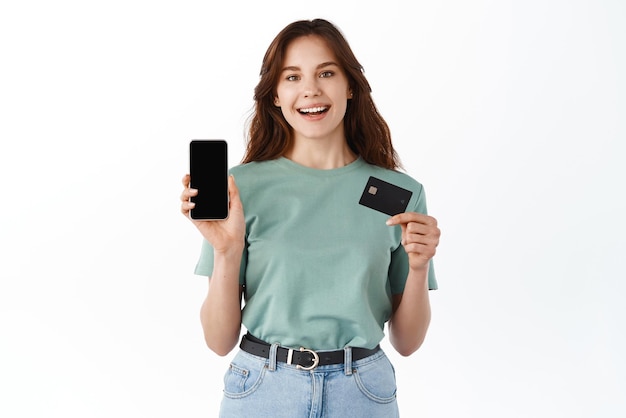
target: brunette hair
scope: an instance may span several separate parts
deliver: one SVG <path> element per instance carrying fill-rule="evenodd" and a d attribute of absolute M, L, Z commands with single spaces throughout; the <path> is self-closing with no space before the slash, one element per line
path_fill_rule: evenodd
<path fill-rule="evenodd" d="M 249 129 L 245 154 L 242 163 L 275 159 L 283 156 L 293 140 L 292 129 L 285 119 L 280 108 L 275 106 L 276 88 L 281 72 L 286 49 L 293 40 L 304 36 L 313 35 L 321 37 L 335 53 L 338 63 L 345 72 L 353 97 L 348 102 L 344 122 L 344 129 L 348 145 L 352 151 L 361 156 L 367 163 L 390 169 L 395 169 L 401 166 L 398 156 L 392 145 L 389 127 L 378 111 L 371 96 L 371 88 L 363 73 L 363 68 L 356 58 L 344 36 L 334 25 L 322 19 L 296 21 L 286 26 L 271 43 L 263 59 L 260 75 L 260 80 L 254 91 L 254 110 L 248 121 Z"/>

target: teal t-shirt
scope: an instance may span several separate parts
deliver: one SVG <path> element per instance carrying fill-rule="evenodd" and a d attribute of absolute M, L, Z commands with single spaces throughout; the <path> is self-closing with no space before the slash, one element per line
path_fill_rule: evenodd
<path fill-rule="evenodd" d="M 373 348 L 383 339 L 384 325 L 392 313 L 391 295 L 403 292 L 408 272 L 408 258 L 401 243 L 401 227 L 386 225 L 387 215 L 358 204 L 369 177 L 373 176 L 413 191 L 407 210 L 426 214 L 426 202 L 422 185 L 406 174 L 370 165 L 360 158 L 345 167 L 323 171 L 306 167 L 284 158 L 274 160 L 240 165 L 231 169 L 239 189 L 245 215 L 246 240 L 240 273 L 240 283 L 245 286 L 242 323 L 251 334 L 265 341 L 297 349 L 302 346 L 316 350 L 337 350 L 346 346 Z M 204 241 L 195 273 L 204 276 L 212 275 L 213 251 L 208 241 Z M 436 289 L 437 285 L 431 260 L 429 271 L 429 289 Z"/>

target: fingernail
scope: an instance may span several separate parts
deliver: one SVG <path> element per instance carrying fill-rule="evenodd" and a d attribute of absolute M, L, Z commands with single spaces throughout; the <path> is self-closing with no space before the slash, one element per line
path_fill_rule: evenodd
<path fill-rule="evenodd" d="M 389 219 L 386 221 L 386 225 L 392 225 L 392 221 L 393 220 Z"/>

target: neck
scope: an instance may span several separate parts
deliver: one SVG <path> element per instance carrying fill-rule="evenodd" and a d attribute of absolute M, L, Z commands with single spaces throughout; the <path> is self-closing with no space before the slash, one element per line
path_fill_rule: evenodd
<path fill-rule="evenodd" d="M 307 143 L 303 143 L 303 141 L 296 141 L 294 145 L 285 153 L 285 157 L 301 165 L 311 168 L 327 170 L 343 167 L 351 163 L 356 160 L 357 156 L 349 147 L 345 141 L 336 145 L 314 141 Z"/>

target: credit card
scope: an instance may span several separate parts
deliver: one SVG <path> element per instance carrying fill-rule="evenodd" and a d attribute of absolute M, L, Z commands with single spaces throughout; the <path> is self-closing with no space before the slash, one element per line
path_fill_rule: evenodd
<path fill-rule="evenodd" d="M 360 199 L 359 204 L 391 216 L 405 212 L 412 194 L 411 191 L 387 182 L 372 176 L 370 176 Z"/>

